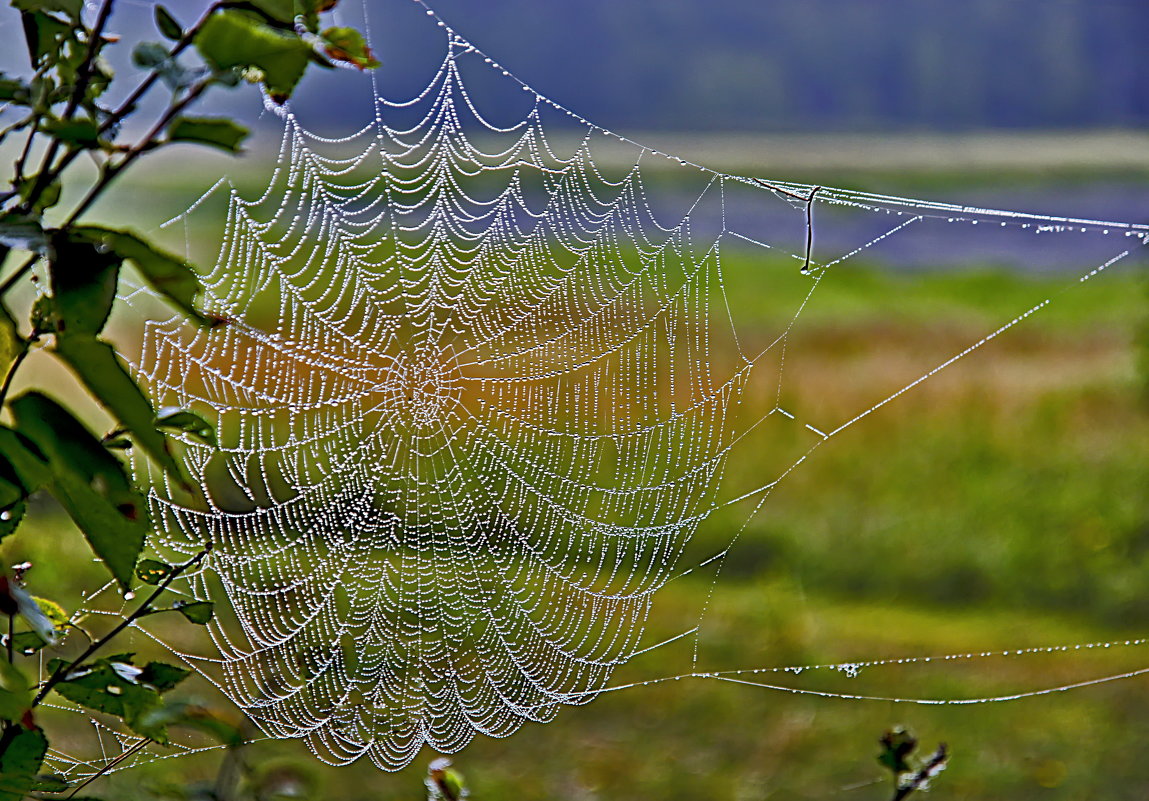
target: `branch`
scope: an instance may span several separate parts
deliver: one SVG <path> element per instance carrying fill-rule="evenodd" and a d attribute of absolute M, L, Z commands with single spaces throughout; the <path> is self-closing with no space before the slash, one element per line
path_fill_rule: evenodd
<path fill-rule="evenodd" d="M 210 544 L 190 560 L 174 568 L 170 574 L 158 585 L 156 589 L 135 611 L 109 632 L 98 640 L 92 642 L 82 654 L 70 662 L 59 667 L 43 684 L 31 704 L 30 708 L 37 706 L 56 685 L 87 659 L 139 619 L 147 614 L 151 606 L 178 576 L 188 569 L 202 561 L 212 548 Z"/>
<path fill-rule="evenodd" d="M 812 205 L 816 195 L 823 187 L 816 186 L 805 196 L 787 190 L 781 187 L 755 177 L 749 177 L 752 181 L 775 192 L 804 203 L 806 212 L 806 227 L 807 231 L 804 261 L 801 271 L 802 275 L 809 272 L 812 254 L 813 240 L 813 226 Z"/>
<path fill-rule="evenodd" d="M 122 103 L 100 125 L 97 130 L 97 137 L 102 136 L 119 124 L 123 119 L 133 111 L 141 98 L 153 87 L 161 75 L 158 68 L 151 71 Z M 169 57 L 174 58 L 188 48 L 210 16 L 225 5 L 224 0 L 216 0 L 207 10 L 197 23 L 186 31 L 170 52 Z M 81 151 L 73 149 L 66 152 L 50 172 L 53 180 L 68 168 Z"/>
<path fill-rule="evenodd" d="M 1 407 L 11 387 L 15 375 L 19 368 L 30 352 L 27 341 L 24 347 L 13 361 L 3 382 L 0 386 L 0 405 Z M 11 647 L 11 638 L 8 643 Z"/>
<path fill-rule="evenodd" d="M 111 13 L 115 0 L 103 0 L 97 19 L 90 32 L 85 57 L 77 73 L 77 81 L 61 119 L 66 121 L 71 119 L 80 103 L 91 80 L 94 61 L 98 51 L 104 28 Z M 60 148 L 60 139 L 53 138 L 45 155 L 41 162 L 41 167 L 35 183 L 23 206 L 27 209 L 32 209 L 42 193 L 60 172 L 50 168 Z"/>
<path fill-rule="evenodd" d="M 89 784 L 97 779 L 125 760 L 137 753 L 150 743 L 154 741 L 149 738 L 145 738 L 126 751 L 122 753 L 114 759 L 108 762 L 96 773 L 86 779 L 74 788 L 64 799 L 71 799 L 78 792 Z"/>
<path fill-rule="evenodd" d="M 24 178 L 24 171 L 27 160 L 31 152 L 32 146 L 36 136 L 39 131 L 40 117 L 37 116 L 30 127 L 29 132 L 19 157 L 15 165 L 15 177 L 17 181 L 22 183 Z"/>
<path fill-rule="evenodd" d="M 212 78 L 207 78 L 194 86 L 182 100 L 171 106 L 152 128 L 135 146 L 130 149 L 121 161 L 113 165 L 106 165 L 96 183 L 66 221 L 59 227 L 66 230 L 85 212 L 114 179 L 141 155 L 147 149 L 174 118 L 202 95 L 211 84 Z"/>
<path fill-rule="evenodd" d="M 102 135 L 121 121 L 135 106 L 144 94 L 151 89 L 160 76 L 160 69 L 154 69 L 136 88 L 99 128 L 98 133 Z M 223 0 L 219 0 L 210 6 L 198 22 L 184 33 L 183 37 L 178 41 L 170 52 L 169 57 L 174 58 L 184 51 L 192 42 L 209 17 L 225 5 Z"/>
<path fill-rule="evenodd" d="M 949 756 L 948 749 L 946 743 L 941 743 L 934 753 L 922 767 L 907 778 L 897 789 L 891 801 L 902 801 L 914 792 L 920 789 L 925 789 L 930 780 L 943 771 L 947 765 Z"/>
<path fill-rule="evenodd" d="M 115 0 L 103 0 L 97 19 L 90 33 L 84 60 L 78 72 L 77 81 L 62 118 L 66 120 L 70 119 L 81 102 L 91 80 L 94 61 L 99 49 L 99 43 L 105 27 L 114 5 Z"/>
<path fill-rule="evenodd" d="M 822 187 L 816 186 L 811 191 L 806 201 L 806 220 L 807 232 L 804 263 L 801 271 L 804 275 L 809 272 L 813 243 L 813 228 L 812 205 L 815 195 Z"/>

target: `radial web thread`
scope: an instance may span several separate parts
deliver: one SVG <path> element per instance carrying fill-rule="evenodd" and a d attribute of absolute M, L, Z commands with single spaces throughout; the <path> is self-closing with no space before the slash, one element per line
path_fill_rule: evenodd
<path fill-rule="evenodd" d="M 376 119 L 347 138 L 317 137 L 287 109 L 279 158 L 264 194 L 252 200 L 224 179 L 167 227 L 186 230 L 193 249 L 226 210 L 216 263 L 205 276 L 206 308 L 231 322 L 212 331 L 159 315 L 151 290 L 126 283 L 121 292 L 146 320 L 134 367 L 159 404 L 193 408 L 218 426 L 220 449 L 186 440 L 187 462 L 204 495 L 190 498 L 141 459 L 135 470 L 150 487 L 158 553 L 173 561 L 190 558 L 210 542 L 214 551 L 179 590 L 218 603 L 207 649 L 167 646 L 221 689 L 269 736 L 304 738 L 322 760 L 339 764 L 366 757 L 388 771 L 407 765 L 423 747 L 454 753 L 479 734 L 501 737 L 608 690 L 613 670 L 651 647 L 643 629 L 658 590 L 674 578 L 722 561 L 728 547 L 697 557 L 688 549 L 700 526 L 721 512 L 753 516 L 777 483 L 821 444 L 1055 300 L 1043 300 L 980 340 L 842 420 L 805 419 L 799 410 L 743 404 L 757 381 L 780 385 L 789 332 L 824 280 L 870 253 L 927 228 L 991 237 L 998 228 L 1039 243 L 1087 234 L 1098 254 L 1078 281 L 1088 281 L 1149 241 L 1147 226 L 1004 212 L 716 173 L 647 148 L 599 127 L 539 95 L 426 10 L 447 43 L 443 61 L 422 93 L 398 101 L 376 94 Z M 774 281 L 804 282 L 803 298 L 774 338 L 750 346 L 739 338 L 722 253 L 731 248 L 763 257 L 762 292 Z M 740 447 L 766 447 L 758 433 L 781 422 L 801 428 L 804 439 L 771 473 L 741 484 L 724 475 L 729 457 Z M 513 124 L 490 123 L 467 88 L 467 71 L 492 72 L 528 102 Z M 71 776 L 88 774 L 135 747 L 137 739 L 102 730 L 115 745 L 97 761 L 54 757 Z M 761 674 L 797 667 L 711 673 L 694 663 L 682 675 L 770 685 Z M 661 184 L 645 179 L 654 160 L 685 178 Z M 814 259 L 804 246 L 809 210 L 819 231 Z M 850 219 L 885 220 L 860 237 Z M 93 596 L 92 610 L 109 609 L 107 591 Z M 879 662 L 828 666 L 845 672 Z M 141 750 L 119 764 L 156 757 Z"/>

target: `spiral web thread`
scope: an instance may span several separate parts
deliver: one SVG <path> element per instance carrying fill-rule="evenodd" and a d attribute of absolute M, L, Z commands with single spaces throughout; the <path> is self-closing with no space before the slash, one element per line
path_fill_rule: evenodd
<path fill-rule="evenodd" d="M 217 262 L 206 276 L 207 308 L 232 322 L 211 332 L 156 313 L 149 289 L 125 284 L 124 297 L 147 317 L 135 367 L 159 404 L 190 407 L 216 423 L 219 451 L 187 439 L 187 462 L 204 495 L 190 499 L 142 460 L 136 470 L 150 484 L 157 553 L 178 562 L 214 544 L 201 569 L 179 583 L 181 592 L 218 603 L 207 649 L 163 643 L 233 700 L 271 738 L 303 738 L 322 761 L 342 764 L 366 756 L 384 770 L 403 768 L 423 749 L 457 752 L 478 733 L 500 737 L 607 690 L 614 669 L 653 647 L 642 635 L 655 593 L 674 577 L 721 563 L 730 547 L 697 557 L 686 550 L 701 525 L 721 511 L 754 515 L 775 485 L 821 444 L 1054 301 L 1047 298 L 871 406 L 832 424 L 774 405 L 762 414 L 744 412 L 743 400 L 763 372 L 780 387 L 788 334 L 826 276 L 923 227 L 1006 228 L 1016 235 L 1090 235 L 1100 255 L 1078 280 L 1086 282 L 1149 241 L 1146 226 L 995 211 L 717 173 L 657 152 L 602 129 L 533 91 L 426 9 L 447 39 L 443 62 L 422 93 L 397 102 L 376 93 L 376 120 L 346 138 L 319 138 L 284 110 L 281 154 L 265 194 L 251 201 L 223 179 L 172 224 L 190 227 L 202 209 L 227 204 Z M 762 291 L 773 281 L 805 281 L 805 297 L 773 341 L 749 351 L 740 343 L 723 268 L 723 248 L 763 255 Z M 723 479 L 730 454 L 776 421 L 803 429 L 801 448 L 747 488 Z M 73 778 L 158 758 L 134 738 L 92 721 L 102 745 L 99 758 L 52 755 L 57 768 Z M 528 99 L 528 109 L 514 125 L 488 122 L 465 86 L 466 70 L 492 70 Z M 806 264 L 807 213 L 831 227 L 836 213 L 888 220 L 875 234 Z M 667 201 L 643 177 L 650 160 L 667 160 L 698 186 Z M 763 675 L 807 668 L 702 671 L 696 654 L 687 676 L 781 687 Z M 600 166 L 595 151 L 602 140 L 630 154 L 626 168 Z M 780 222 L 766 235 L 756 216 L 732 210 L 757 202 Z M 848 673 L 896 660 L 879 661 L 821 666 Z M 115 608 L 106 590 L 92 598 L 92 612 Z M 991 656 L 981 653 L 903 660 L 898 663 Z M 1109 647 L 1101 643 L 1026 651 Z"/>

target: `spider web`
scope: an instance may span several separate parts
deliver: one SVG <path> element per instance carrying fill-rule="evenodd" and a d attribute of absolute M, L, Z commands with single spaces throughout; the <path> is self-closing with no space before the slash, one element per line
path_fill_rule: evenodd
<path fill-rule="evenodd" d="M 136 472 L 150 487 L 156 551 L 172 562 L 189 559 L 210 543 L 213 552 L 179 590 L 218 605 L 207 643 L 164 642 L 211 681 L 271 738 L 304 738 L 321 760 L 341 765 L 365 756 L 387 771 L 404 767 L 424 748 L 455 753 L 477 734 L 501 737 L 603 693 L 616 669 L 654 647 L 643 635 L 657 591 L 677 576 L 722 565 L 738 527 L 756 514 L 774 487 L 823 443 L 1054 301 L 1045 298 L 961 351 L 937 360 L 841 419 L 811 417 L 780 405 L 790 333 L 824 280 L 873 254 L 928 263 L 952 240 L 976 238 L 989 253 L 1022 239 L 1027 254 L 1062 255 L 1068 234 L 1090 243 L 1069 253 L 1086 282 L 1149 241 L 1147 226 L 996 211 L 718 173 L 650 149 L 593 124 L 535 92 L 426 9 L 445 36 L 444 59 L 421 93 L 396 101 L 376 91 L 371 124 L 346 137 L 320 137 L 283 109 L 279 160 L 263 194 L 252 199 L 224 178 L 169 225 L 185 229 L 192 251 L 222 215 L 218 257 L 204 279 L 207 309 L 231 322 L 209 332 L 167 315 L 147 288 L 124 283 L 123 295 L 145 320 L 134 368 L 159 405 L 190 407 L 217 425 L 219 449 L 186 439 L 187 464 L 203 495 L 192 498 L 140 459 Z M 792 315 L 767 337 L 741 338 L 724 253 L 732 249 L 761 258 L 760 292 L 793 292 Z M 138 740 L 93 722 L 110 747 L 97 760 L 54 755 L 59 767 L 73 777 L 150 758 Z M 475 74 L 525 98 L 522 116 L 507 124 L 493 122 L 467 87 Z M 717 672 L 700 669 L 697 647 L 687 675 L 778 687 L 762 674 L 793 668 Z M 754 475 L 726 475 L 731 456 L 746 447 L 767 453 L 772 468 Z M 724 543 L 698 533 L 717 518 Z M 825 666 L 849 673 L 882 661 Z M 113 608 L 105 592 L 92 597 L 93 610 Z"/>

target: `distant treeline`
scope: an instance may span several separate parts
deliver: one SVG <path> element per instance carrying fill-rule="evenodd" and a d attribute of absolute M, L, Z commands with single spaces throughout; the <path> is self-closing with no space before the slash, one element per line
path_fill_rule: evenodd
<path fill-rule="evenodd" d="M 1149 124 L 1149 3 L 1144 0 L 632 0 L 436 0 L 431 5 L 465 35 L 541 91 L 607 127 L 691 130 L 833 130 L 1136 127 Z M 385 64 L 401 61 L 428 47 L 425 38 L 400 33 L 405 27 L 397 17 L 377 21 Z M 368 3 L 381 10 L 393 5 Z"/>

